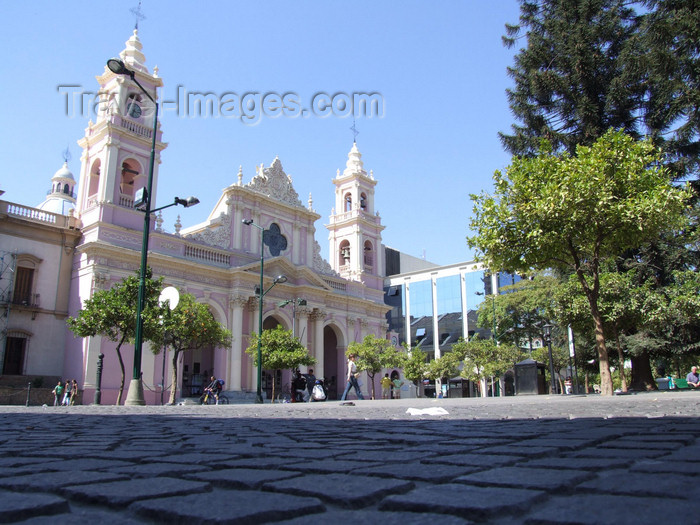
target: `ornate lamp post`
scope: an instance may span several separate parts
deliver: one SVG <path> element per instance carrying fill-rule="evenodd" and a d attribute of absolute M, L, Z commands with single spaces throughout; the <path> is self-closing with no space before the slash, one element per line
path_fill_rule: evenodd
<path fill-rule="evenodd" d="M 548 346 L 549 365 L 550 371 L 550 383 L 551 381 L 550 393 L 552 394 L 556 393 L 556 387 L 554 375 L 554 370 L 552 350 L 551 337 L 551 331 L 554 326 L 548 323 L 543 326 L 543 340 Z"/>
<path fill-rule="evenodd" d="M 188 207 L 199 203 L 198 199 L 191 197 L 187 199 L 180 199 L 176 197 L 174 202 L 166 206 L 151 210 L 151 204 L 154 164 L 156 147 L 159 105 L 156 101 L 140 83 L 135 77 L 135 72 L 127 68 L 122 60 L 115 58 L 107 60 L 107 66 L 114 74 L 127 75 L 151 101 L 155 107 L 147 184 L 142 199 L 144 215 L 144 226 L 141 253 L 140 276 L 137 309 L 134 354 L 133 374 L 125 405 L 145 405 L 141 375 L 141 366 L 143 339 L 143 323 L 142 314 L 145 303 L 145 293 L 147 262 L 147 256 L 151 214 L 162 209 L 179 204 Z"/>
<path fill-rule="evenodd" d="M 259 303 L 258 335 L 257 358 L 257 382 L 256 403 L 263 403 L 262 392 L 262 343 L 263 321 L 263 298 L 276 284 L 287 282 L 287 277 L 283 275 L 277 276 L 273 281 L 272 285 L 265 291 L 263 287 L 264 269 L 264 246 L 265 232 L 270 231 L 257 224 L 251 219 L 242 219 L 243 224 L 260 229 L 260 248 L 261 252 L 260 261 L 260 283 L 257 292 Z"/>

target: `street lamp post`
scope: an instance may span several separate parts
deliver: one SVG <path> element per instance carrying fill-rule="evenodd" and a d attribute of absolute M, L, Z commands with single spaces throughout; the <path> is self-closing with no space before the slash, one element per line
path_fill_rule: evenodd
<path fill-rule="evenodd" d="M 264 276 L 264 238 L 265 228 L 257 224 L 251 219 L 242 219 L 243 224 L 260 229 L 260 248 L 261 252 L 260 261 L 260 282 L 258 290 L 259 308 L 257 358 L 257 382 L 256 403 L 263 403 L 262 392 L 262 343 L 263 321 L 263 297 L 277 284 L 287 282 L 287 277 L 283 275 L 277 276 L 273 281 L 272 285 L 266 290 L 263 289 L 264 284 L 263 280 Z"/>
<path fill-rule="evenodd" d="M 150 218 L 152 213 L 161 209 L 178 204 L 188 207 L 199 202 L 196 198 L 182 199 L 175 198 L 175 203 L 151 211 L 151 200 L 157 136 L 158 116 L 159 106 L 156 101 L 140 83 L 135 77 L 135 72 L 127 68 L 122 60 L 115 58 L 107 60 L 107 67 L 115 74 L 129 76 L 132 80 L 151 101 L 155 107 L 154 116 L 148 176 L 147 183 L 143 197 L 144 225 L 141 252 L 140 275 L 138 295 L 135 337 L 134 352 L 133 374 L 125 405 L 145 405 L 143 386 L 141 378 L 141 366 L 143 339 L 143 323 L 142 314 L 145 304 L 145 296 L 148 244 L 150 229 Z"/>
<path fill-rule="evenodd" d="M 548 346 L 549 365 L 550 371 L 550 383 L 551 381 L 550 393 L 552 394 L 556 393 L 556 387 L 554 375 L 554 369 L 552 352 L 551 335 L 551 331 L 554 326 L 548 323 L 543 326 L 543 338 Z"/>
<path fill-rule="evenodd" d="M 286 306 L 291 303 L 293 312 L 292 313 L 293 316 L 292 321 L 292 337 L 296 339 L 296 310 L 297 306 L 306 306 L 308 302 L 304 299 L 298 298 L 296 299 L 292 299 L 283 301 L 277 304 L 280 308 L 284 308 Z"/>

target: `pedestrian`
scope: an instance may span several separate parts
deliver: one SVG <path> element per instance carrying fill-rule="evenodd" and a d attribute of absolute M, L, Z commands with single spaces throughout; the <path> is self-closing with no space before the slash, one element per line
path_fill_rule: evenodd
<path fill-rule="evenodd" d="M 307 396 L 305 396 L 305 402 L 311 402 L 312 398 L 313 389 L 316 383 L 316 377 L 314 373 L 313 369 L 309 369 L 306 375 L 306 380 Z"/>
<path fill-rule="evenodd" d="M 69 404 L 70 399 L 71 395 L 72 384 L 70 380 L 66 380 L 65 385 L 63 398 L 61 402 L 62 406 L 68 406 Z"/>
<path fill-rule="evenodd" d="M 358 400 L 365 400 L 361 392 L 359 384 L 357 379 L 359 375 L 355 361 L 356 357 L 354 354 L 351 354 L 348 359 L 347 366 L 346 387 L 341 397 L 341 401 L 345 401 L 346 397 L 350 390 L 353 386 L 357 394 Z"/>
<path fill-rule="evenodd" d="M 390 378 L 388 373 L 386 373 L 384 377 L 381 379 L 382 395 L 382 399 L 389 399 L 390 397 L 390 391 L 392 384 L 392 382 Z"/>
<path fill-rule="evenodd" d="M 76 379 L 72 379 L 72 386 L 70 399 L 69 401 L 71 406 L 75 405 L 78 392 L 78 384 Z"/>
<path fill-rule="evenodd" d="M 54 396 L 54 406 L 59 406 L 62 400 L 63 396 L 64 388 L 63 384 L 61 380 L 59 380 L 57 384 L 54 388 L 52 392 Z"/>
<path fill-rule="evenodd" d="M 393 382 L 394 390 L 394 398 L 396 399 L 400 399 L 400 392 L 401 388 L 404 383 L 397 377 L 391 382 Z"/>

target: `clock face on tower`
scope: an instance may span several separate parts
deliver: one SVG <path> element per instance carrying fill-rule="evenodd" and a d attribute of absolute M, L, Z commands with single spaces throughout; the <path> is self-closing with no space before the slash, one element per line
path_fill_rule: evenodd
<path fill-rule="evenodd" d="M 138 103 L 132 100 L 129 104 L 127 108 L 127 114 L 132 118 L 137 119 L 141 116 L 142 112 L 142 110 Z"/>

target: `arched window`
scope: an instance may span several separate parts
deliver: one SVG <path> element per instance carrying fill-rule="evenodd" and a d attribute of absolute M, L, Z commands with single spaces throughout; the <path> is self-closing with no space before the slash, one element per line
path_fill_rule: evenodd
<path fill-rule="evenodd" d="M 350 245 L 349 241 L 345 240 L 341 242 L 339 249 L 339 266 L 345 266 L 350 264 Z"/>
<path fill-rule="evenodd" d="M 362 193 L 360 196 L 360 207 L 363 211 L 367 211 L 367 197 L 365 193 Z"/>
<path fill-rule="evenodd" d="M 88 188 L 88 197 L 92 197 L 97 195 L 99 188 L 100 168 L 101 162 L 98 158 L 92 165 L 90 172 Z"/>
<path fill-rule="evenodd" d="M 128 159 L 122 163 L 120 186 L 120 205 L 129 207 L 133 207 L 133 200 L 135 192 L 135 180 L 140 174 L 140 167 L 136 161 L 132 159 Z"/>
<path fill-rule="evenodd" d="M 364 263 L 365 267 L 369 267 L 369 268 L 373 267 L 374 263 L 374 252 L 372 243 L 369 241 L 365 241 L 364 246 Z"/>
<path fill-rule="evenodd" d="M 350 193 L 349 192 L 344 195 L 344 212 L 348 212 L 352 210 L 352 197 Z"/>

